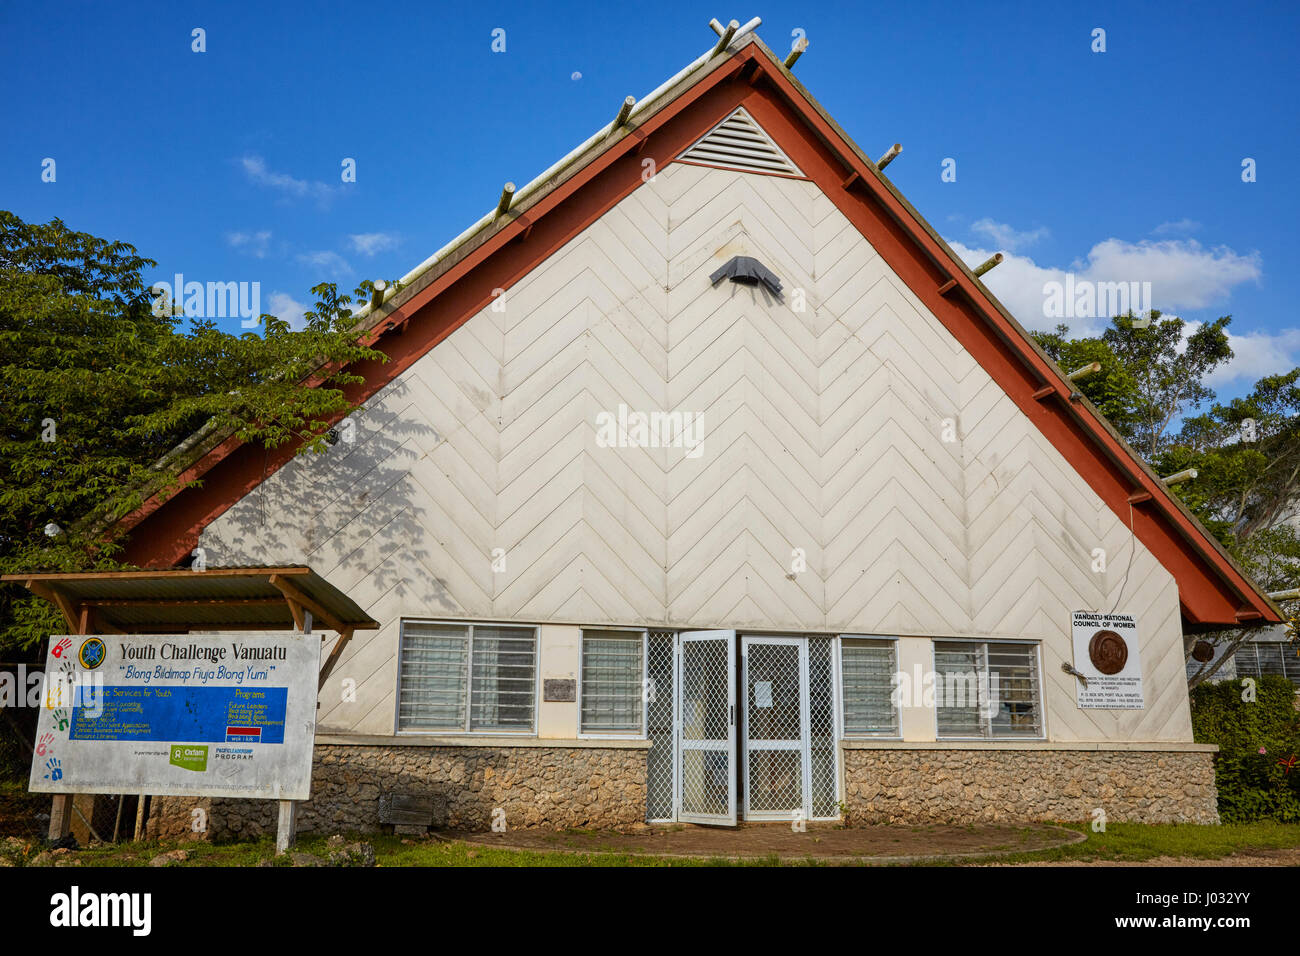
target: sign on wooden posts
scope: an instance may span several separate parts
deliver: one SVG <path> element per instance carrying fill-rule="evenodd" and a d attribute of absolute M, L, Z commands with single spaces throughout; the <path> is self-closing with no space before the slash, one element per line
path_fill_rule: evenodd
<path fill-rule="evenodd" d="M 161 795 L 307 800 L 310 790 L 320 652 L 320 635 L 291 632 L 242 632 L 229 634 L 52 636 L 29 790 L 58 794 L 89 793 L 145 793 Z"/>

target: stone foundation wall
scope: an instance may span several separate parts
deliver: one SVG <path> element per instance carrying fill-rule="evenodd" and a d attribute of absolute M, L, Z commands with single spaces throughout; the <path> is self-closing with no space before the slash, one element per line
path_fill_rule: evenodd
<path fill-rule="evenodd" d="M 299 833 L 379 832 L 379 796 L 388 791 L 434 798 L 434 827 L 473 830 L 490 830 L 492 811 L 504 809 L 507 828 L 620 828 L 644 822 L 646 803 L 646 749 L 550 747 L 463 747 L 318 745 L 314 751 L 312 799 L 298 806 L 297 826 Z M 277 805 L 272 801 L 166 797 L 154 797 L 147 826 L 150 839 L 204 839 L 249 838 L 276 833 Z M 196 808 L 206 831 L 195 831 Z"/>
<path fill-rule="evenodd" d="M 844 754 L 845 799 L 851 824 L 1026 821 L 1092 821 L 1096 807 L 1104 810 L 1107 821 L 1215 824 L 1219 822 L 1212 754 L 1207 752 L 1042 750 L 927 750 L 845 749 Z"/>

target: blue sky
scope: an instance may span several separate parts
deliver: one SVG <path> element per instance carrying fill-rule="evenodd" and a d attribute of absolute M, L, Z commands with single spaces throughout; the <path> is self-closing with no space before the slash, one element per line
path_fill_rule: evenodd
<path fill-rule="evenodd" d="M 33 222 L 59 217 L 74 228 L 129 242 L 160 263 L 155 278 L 260 282 L 263 310 L 288 314 L 309 301 L 309 286 L 330 279 L 350 290 L 362 278 L 401 276 L 492 207 L 505 180 L 524 184 L 610 119 L 624 95 L 642 97 L 712 44 L 708 20 L 764 18 L 758 34 L 775 50 L 788 50 L 793 29 L 804 29 L 811 45 L 795 70 L 802 81 L 869 155 L 905 145 L 888 173 L 905 195 L 972 263 L 997 249 L 1010 254 L 988 283 L 1028 328 L 1055 324 L 1041 316 L 1042 283 L 1070 271 L 1085 279 L 1152 279 L 1156 307 L 1197 322 L 1232 313 L 1236 361 L 1214 381 L 1223 397 L 1243 393 L 1258 376 L 1300 365 L 1300 323 L 1293 306 L 1291 232 L 1300 215 L 1300 188 L 1290 167 L 1300 147 L 1296 114 L 1300 4 L 774 3 L 746 9 L 668 2 L 645 7 L 574 3 L 11 3 L 1 10 L 4 146 L 0 148 L 0 205 Z M 356 183 L 340 182 L 343 158 L 356 159 Z M 506 30 L 506 52 L 492 53 L 492 30 Z M 1257 182 L 1242 182 L 1242 160 L 1256 161 Z M 206 53 L 191 51 L 195 27 L 206 30 Z M 956 159 L 956 182 L 939 178 L 945 158 Z M 1093 29 L 1106 30 L 1106 52 L 1093 53 Z M 56 160 L 54 183 L 40 178 L 46 157 Z"/>

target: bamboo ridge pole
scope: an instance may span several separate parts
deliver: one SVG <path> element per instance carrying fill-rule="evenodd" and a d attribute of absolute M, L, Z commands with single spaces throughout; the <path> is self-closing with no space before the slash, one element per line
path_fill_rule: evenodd
<path fill-rule="evenodd" d="M 620 109 L 615 119 L 611 132 L 620 128 L 625 124 L 636 102 L 634 97 L 629 95 L 623 101 Z"/>
<path fill-rule="evenodd" d="M 898 156 L 902 150 L 901 144 L 895 143 L 876 163 L 878 169 L 882 170 Z"/>
<path fill-rule="evenodd" d="M 713 49 L 711 56 L 716 56 L 726 48 L 739 28 L 739 22 L 733 19 L 729 23 Z"/>
<path fill-rule="evenodd" d="M 1100 361 L 1094 361 L 1078 368 L 1068 374 L 1067 378 L 1072 381 L 1080 379 L 1092 374 L 1100 372 L 1102 367 Z"/>
<path fill-rule="evenodd" d="M 791 69 L 795 63 L 803 54 L 809 46 L 809 42 L 806 37 L 801 37 L 793 46 L 790 53 L 784 61 L 784 65 L 787 69 Z"/>
<path fill-rule="evenodd" d="M 997 253 L 979 266 L 973 272 L 976 277 L 980 277 L 988 272 L 993 268 L 1003 261 L 1003 253 Z"/>
<path fill-rule="evenodd" d="M 1171 486 L 1187 480 L 1195 479 L 1198 475 L 1198 471 L 1194 468 L 1190 468 L 1161 479 L 1166 486 Z"/>
<path fill-rule="evenodd" d="M 504 186 L 494 217 L 499 217 L 507 212 L 511 204 L 515 190 L 515 185 L 511 182 L 507 182 Z"/>

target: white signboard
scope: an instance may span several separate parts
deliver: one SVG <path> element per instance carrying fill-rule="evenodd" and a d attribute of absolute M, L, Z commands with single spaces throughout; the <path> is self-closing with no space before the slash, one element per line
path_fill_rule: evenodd
<path fill-rule="evenodd" d="M 319 635 L 285 632 L 244 632 L 227 634 L 52 636 L 29 790 L 50 793 L 135 793 L 305 800 L 309 798 L 321 640 Z"/>
<path fill-rule="evenodd" d="M 1145 709 L 1137 624 L 1133 615 L 1075 611 L 1072 616 L 1074 668 L 1088 680 L 1086 685 L 1076 678 L 1077 706 L 1084 709 Z"/>

